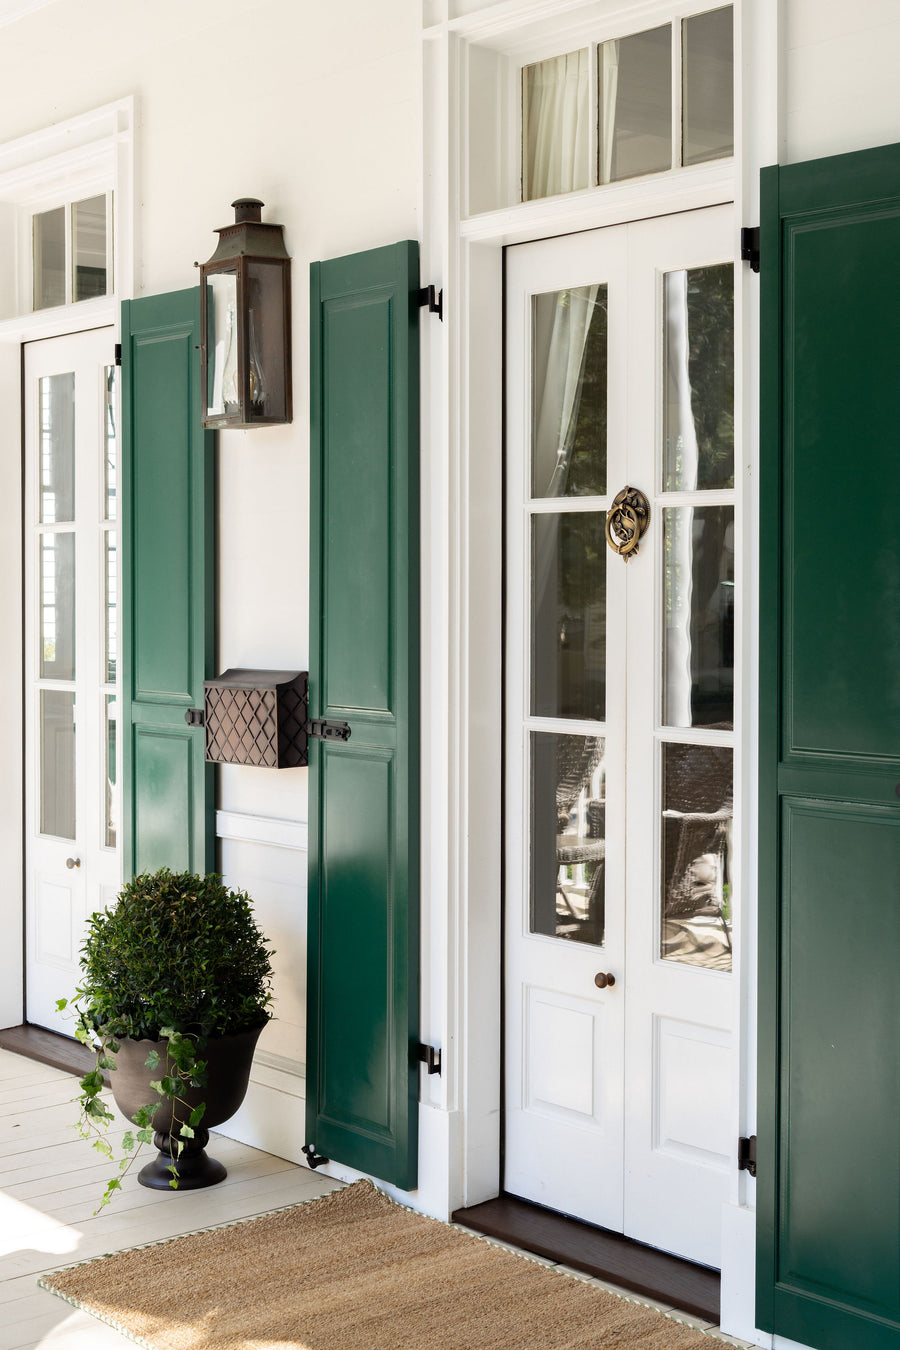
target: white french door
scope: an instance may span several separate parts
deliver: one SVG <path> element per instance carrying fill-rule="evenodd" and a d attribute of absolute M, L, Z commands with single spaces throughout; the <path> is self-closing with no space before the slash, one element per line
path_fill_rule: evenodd
<path fill-rule="evenodd" d="M 505 983 L 505 1190 L 706 1264 L 718 1265 L 721 1205 L 732 1196 L 737 1131 L 736 998 L 732 971 L 735 579 L 733 210 L 719 207 L 510 248 L 507 257 L 507 668 Z M 626 487 L 625 510 L 606 521 Z"/>
<path fill-rule="evenodd" d="M 78 975 L 79 952 L 89 915 L 113 901 L 120 884 L 118 841 L 120 749 L 117 736 L 117 398 L 112 327 L 25 345 L 24 363 L 25 469 L 25 640 L 26 1016 L 30 1023 L 71 1034 L 72 1022 L 56 1012 L 56 999 L 71 997 Z"/>

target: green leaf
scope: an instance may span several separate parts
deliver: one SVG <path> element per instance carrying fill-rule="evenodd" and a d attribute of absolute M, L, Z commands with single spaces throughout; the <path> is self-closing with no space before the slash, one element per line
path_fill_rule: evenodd
<path fill-rule="evenodd" d="M 150 1083 L 150 1087 L 161 1096 L 165 1095 L 164 1080 L 152 1080 Z"/>
<path fill-rule="evenodd" d="M 194 1129 L 188 1124 L 182 1123 L 179 1128 L 180 1135 L 185 1138 L 194 1138 L 195 1134 Z"/>
<path fill-rule="evenodd" d="M 179 1181 L 176 1177 L 169 1181 L 169 1186 L 173 1189 L 179 1189 Z"/>
<path fill-rule="evenodd" d="M 92 1070 L 81 1079 L 79 1085 L 84 1093 L 92 1096 L 101 1091 L 104 1085 L 102 1074 L 99 1070 Z"/>
<path fill-rule="evenodd" d="M 206 1103 L 202 1101 L 191 1113 L 189 1121 L 190 1126 L 196 1128 L 201 1122 L 206 1110 Z"/>
<path fill-rule="evenodd" d="M 57 1010 L 61 1012 L 67 1008 L 69 1001 L 64 998 L 56 1001 L 55 1005 Z"/>
<path fill-rule="evenodd" d="M 158 1104 L 154 1103 L 139 1108 L 134 1112 L 132 1117 L 133 1123 L 142 1128 L 148 1127 L 151 1123 L 153 1116 L 158 1108 Z"/>
<path fill-rule="evenodd" d="M 152 1070 L 157 1068 L 160 1062 L 160 1058 L 156 1050 L 151 1050 L 148 1055 L 144 1065 Z"/>
<path fill-rule="evenodd" d="M 133 1134 L 131 1131 L 127 1131 L 122 1138 L 122 1145 L 123 1149 L 130 1151 L 134 1149 L 135 1145 L 135 1139 Z"/>
<path fill-rule="evenodd" d="M 153 1143 L 154 1133 L 153 1129 L 142 1129 L 137 1132 L 136 1137 L 139 1142 L 149 1144 Z"/>

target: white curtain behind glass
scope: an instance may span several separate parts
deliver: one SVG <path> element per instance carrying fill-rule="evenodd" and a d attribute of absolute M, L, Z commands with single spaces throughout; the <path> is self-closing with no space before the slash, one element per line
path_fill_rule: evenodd
<path fill-rule="evenodd" d="M 534 352 L 534 495 L 552 497 L 564 495 L 574 441 L 582 389 L 586 344 L 599 288 L 595 285 L 561 291 L 555 297 L 555 305 L 546 358 L 536 342 Z"/>
<path fill-rule="evenodd" d="M 523 104 L 523 199 L 528 200 L 577 190 L 589 186 L 589 49 L 584 49 L 526 67 L 524 71 Z"/>
<path fill-rule="evenodd" d="M 675 481 L 666 483 L 667 488 L 689 492 L 697 489 L 699 454 L 693 413 L 689 366 L 689 323 L 687 291 L 688 271 L 678 271 L 665 274 L 666 421 L 667 453 L 677 466 Z M 665 705 L 667 725 L 686 727 L 691 726 L 692 662 L 691 624 L 693 576 L 693 508 L 685 507 L 672 512 L 669 555 L 665 563 L 671 570 L 666 619 Z"/>

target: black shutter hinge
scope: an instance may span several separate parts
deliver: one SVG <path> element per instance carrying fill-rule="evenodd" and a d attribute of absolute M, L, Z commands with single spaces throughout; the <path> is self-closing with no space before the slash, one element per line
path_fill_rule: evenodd
<path fill-rule="evenodd" d="M 752 1134 L 749 1138 L 745 1137 L 740 1138 L 738 1142 L 738 1170 L 745 1170 L 754 1178 L 757 1174 L 757 1136 Z"/>
<path fill-rule="evenodd" d="M 317 1154 L 315 1148 L 315 1144 L 308 1144 L 303 1146 L 301 1151 L 305 1154 L 308 1166 L 313 1170 L 321 1165 L 326 1164 L 330 1161 L 327 1157 Z"/>
<path fill-rule="evenodd" d="M 437 290 L 433 284 L 418 291 L 418 303 L 421 308 L 426 306 L 429 312 L 436 313 L 439 319 L 443 322 L 443 290 Z"/>
<path fill-rule="evenodd" d="M 193 727 L 201 727 L 205 726 L 205 710 L 202 708 L 190 708 L 185 711 L 184 718 L 187 725 Z"/>
<path fill-rule="evenodd" d="M 435 1074 L 441 1075 L 441 1069 L 442 1057 L 440 1049 L 430 1045 L 420 1044 L 418 1047 L 418 1059 L 427 1066 L 428 1075 Z"/>
<path fill-rule="evenodd" d="M 306 723 L 305 729 L 308 736 L 318 739 L 348 741 L 351 735 L 351 728 L 348 723 L 340 721 L 329 721 L 325 719 L 312 719 Z"/>
<path fill-rule="evenodd" d="M 749 263 L 752 271 L 757 274 L 760 272 L 760 227 L 745 227 L 741 229 L 741 260 Z"/>
<path fill-rule="evenodd" d="M 114 350 L 114 358 L 116 366 L 121 367 L 122 363 L 122 343 L 116 343 Z"/>

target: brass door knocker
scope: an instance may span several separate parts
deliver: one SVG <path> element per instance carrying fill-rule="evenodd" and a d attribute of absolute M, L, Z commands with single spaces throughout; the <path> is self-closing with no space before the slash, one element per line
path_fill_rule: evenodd
<path fill-rule="evenodd" d="M 616 495 L 607 513 L 606 528 L 606 538 L 611 549 L 626 560 L 637 553 L 639 542 L 648 527 L 650 516 L 650 506 L 646 495 L 638 489 L 627 486 Z"/>

